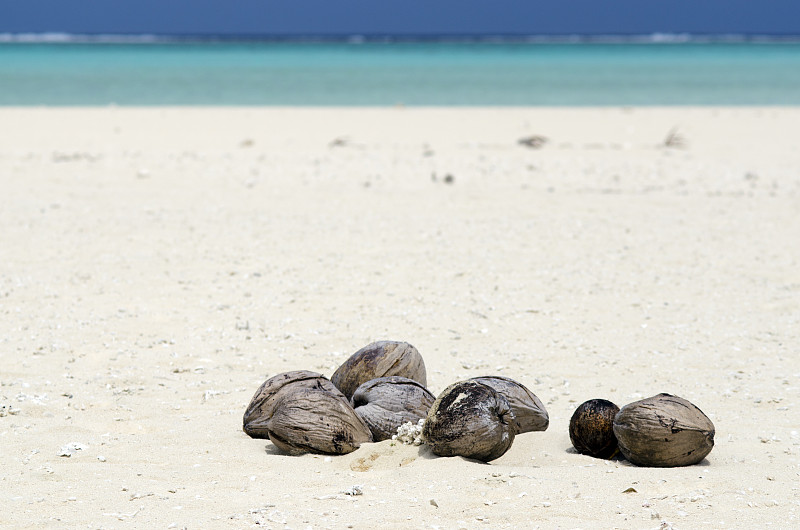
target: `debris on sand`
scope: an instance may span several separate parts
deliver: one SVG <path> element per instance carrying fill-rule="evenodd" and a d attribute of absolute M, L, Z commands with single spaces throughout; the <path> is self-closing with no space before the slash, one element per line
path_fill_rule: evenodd
<path fill-rule="evenodd" d="M 518 144 L 532 149 L 537 149 L 541 148 L 544 144 L 548 142 L 548 138 L 538 135 L 532 135 L 534 136 L 525 137 L 518 140 Z"/>
<path fill-rule="evenodd" d="M 65 457 L 70 457 L 78 451 L 85 450 L 87 446 L 78 442 L 72 442 L 60 448 L 58 456 Z"/>

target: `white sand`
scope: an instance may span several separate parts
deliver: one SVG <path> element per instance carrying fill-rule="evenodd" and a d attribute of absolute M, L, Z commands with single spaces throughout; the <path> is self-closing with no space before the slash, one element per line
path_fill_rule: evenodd
<path fill-rule="evenodd" d="M 800 525 L 800 154 L 800 108 L 536 109 L 5 109 L 0 117 L 0 528 L 244 528 L 258 523 L 273 528 L 499 528 L 791 528 Z M 249 439 L 241 430 L 242 413 L 260 382 L 278 372 L 305 368 L 329 375 L 349 354 L 378 338 L 414 343 L 427 361 L 429 388 L 436 394 L 452 382 L 477 375 L 502 374 L 523 382 L 545 402 L 552 420 L 548 432 L 520 435 L 506 455 L 487 466 L 459 458 L 436 458 L 422 448 L 381 442 L 340 457 L 279 455 L 268 441 Z M 674 393 L 696 403 L 717 425 L 717 444 L 705 462 L 685 469 L 647 469 L 575 454 L 566 427 L 577 404 L 598 396 L 623 404 L 660 392 Z M 518 146 L 517 139 L 538 133 L 550 140 L 539 150 Z M 685 149 L 661 146 L 673 126 L 686 139 Z M 84 447 L 59 457 L 71 442 Z M 359 497 L 341 493 L 362 485 Z"/>

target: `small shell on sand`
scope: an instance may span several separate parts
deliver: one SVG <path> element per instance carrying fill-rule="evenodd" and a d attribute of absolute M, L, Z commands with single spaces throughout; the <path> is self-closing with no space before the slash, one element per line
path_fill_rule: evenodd
<path fill-rule="evenodd" d="M 418 446 L 422 445 L 421 433 L 426 419 L 420 419 L 416 425 L 411 422 L 407 422 L 398 427 L 397 434 L 392 436 L 392 440 L 398 441 L 406 445 L 411 445 Z"/>

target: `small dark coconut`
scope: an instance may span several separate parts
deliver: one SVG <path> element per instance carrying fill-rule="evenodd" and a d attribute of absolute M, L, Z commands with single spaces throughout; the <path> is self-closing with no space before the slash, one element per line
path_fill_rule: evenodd
<path fill-rule="evenodd" d="M 604 399 L 592 399 L 581 404 L 575 411 L 570 420 L 569 429 L 570 440 L 575 448 L 579 453 L 602 459 L 611 459 L 618 451 L 618 443 L 613 430 L 613 421 L 620 409 L 616 404 Z"/>

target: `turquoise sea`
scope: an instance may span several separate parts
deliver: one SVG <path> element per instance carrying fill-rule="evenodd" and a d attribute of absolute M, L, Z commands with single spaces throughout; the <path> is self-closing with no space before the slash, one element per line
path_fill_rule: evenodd
<path fill-rule="evenodd" d="M 0 43 L 0 106 L 152 105 L 482 105 L 800 105 L 800 42 L 685 42 L 681 43 L 605 42 L 561 43 L 543 42 L 95 42 L 26 43 L 13 41 Z"/>

